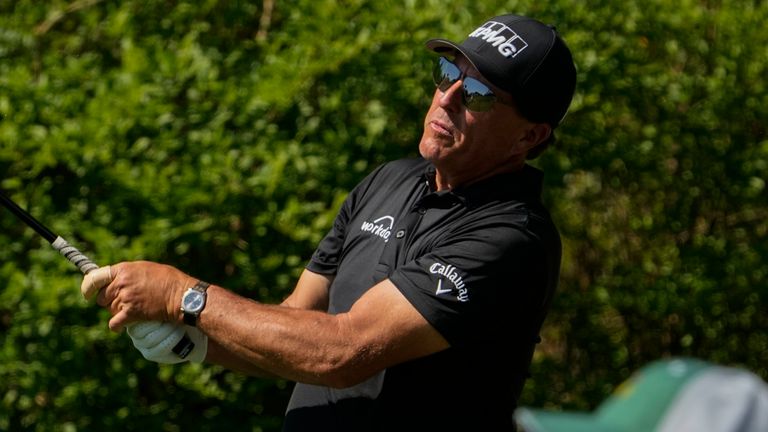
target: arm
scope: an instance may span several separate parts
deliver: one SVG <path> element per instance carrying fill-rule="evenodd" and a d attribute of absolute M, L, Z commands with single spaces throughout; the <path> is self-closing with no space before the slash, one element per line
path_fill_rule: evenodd
<path fill-rule="evenodd" d="M 333 280 L 333 276 L 314 273 L 308 270 L 304 270 L 294 290 L 281 304 L 281 305 L 293 308 L 310 310 L 327 311 L 329 302 L 329 289 Z"/>
<path fill-rule="evenodd" d="M 386 367 L 446 349 L 449 344 L 413 307 L 390 281 L 386 280 L 373 287 L 355 303 L 349 312 L 335 315 L 316 310 L 297 309 L 293 307 L 318 306 L 327 295 L 328 277 L 305 272 L 295 292 L 286 301 L 286 306 L 266 305 L 241 297 L 221 287 L 211 286 L 208 291 L 208 302 L 197 323 L 215 345 L 210 357 L 211 361 L 222 361 L 221 352 L 231 353 L 239 362 L 234 367 L 265 371 L 270 374 L 301 382 L 339 387 L 345 387 L 358 383 Z M 193 278 L 171 267 L 147 262 L 112 265 L 113 280 L 98 296 L 99 305 L 108 307 L 113 315 L 109 327 L 117 332 L 130 322 L 149 320 L 181 322 L 180 301 L 183 291 L 194 282 Z"/>
<path fill-rule="evenodd" d="M 347 313 L 332 315 L 323 312 L 292 309 L 279 306 L 264 305 L 245 299 L 219 287 L 210 287 L 209 292 L 210 303 L 200 317 L 200 327 L 227 350 L 261 368 L 281 377 L 306 383 L 332 386 L 341 388 L 356 384 L 387 367 L 407 360 L 424 356 L 447 348 L 448 344 L 409 303 L 392 283 L 386 280 L 371 288 Z"/>
<path fill-rule="evenodd" d="M 299 309 L 325 311 L 328 306 L 328 290 L 332 281 L 332 276 L 322 275 L 304 270 L 293 292 L 282 302 L 282 306 Z M 250 361 L 234 354 L 212 338 L 209 338 L 206 361 L 215 364 L 250 375 L 264 377 L 277 377 L 267 372 L 257 367 Z"/>

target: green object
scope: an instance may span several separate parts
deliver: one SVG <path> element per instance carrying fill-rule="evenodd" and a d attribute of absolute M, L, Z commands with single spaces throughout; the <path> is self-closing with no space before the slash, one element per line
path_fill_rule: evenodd
<path fill-rule="evenodd" d="M 698 359 L 686 358 L 655 361 L 641 369 L 624 382 L 592 414 L 549 411 L 521 408 L 516 413 L 517 419 L 525 432 L 677 432 L 696 431 L 719 432 L 763 432 L 768 430 L 768 385 L 755 375 L 745 370 L 719 366 Z"/>

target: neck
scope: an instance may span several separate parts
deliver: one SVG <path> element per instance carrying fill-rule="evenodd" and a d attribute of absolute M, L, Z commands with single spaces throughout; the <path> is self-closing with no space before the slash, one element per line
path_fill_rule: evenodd
<path fill-rule="evenodd" d="M 478 173 L 474 172 L 470 169 L 463 172 L 457 171 L 452 171 L 436 165 L 435 180 L 436 191 L 451 190 L 461 186 L 466 186 L 491 177 L 501 174 L 519 171 L 526 165 L 523 159 L 517 163 L 506 165 L 502 165 L 498 166 L 493 169 Z"/>

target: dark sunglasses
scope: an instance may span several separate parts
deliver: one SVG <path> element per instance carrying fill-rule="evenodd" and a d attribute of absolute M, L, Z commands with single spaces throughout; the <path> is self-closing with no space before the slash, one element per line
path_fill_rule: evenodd
<path fill-rule="evenodd" d="M 433 79 L 436 86 L 441 92 L 445 92 L 459 80 L 463 80 L 462 102 L 467 109 L 478 112 L 488 111 L 497 100 L 496 96 L 491 89 L 480 81 L 474 78 L 466 76 L 453 62 L 444 57 L 440 57 L 433 71 Z"/>

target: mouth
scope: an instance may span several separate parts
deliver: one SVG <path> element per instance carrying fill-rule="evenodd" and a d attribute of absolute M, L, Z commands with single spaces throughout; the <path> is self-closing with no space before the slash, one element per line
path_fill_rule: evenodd
<path fill-rule="evenodd" d="M 433 120 L 429 122 L 430 128 L 434 131 L 436 135 L 441 136 L 449 137 L 453 138 L 453 128 L 449 125 L 438 120 Z"/>

